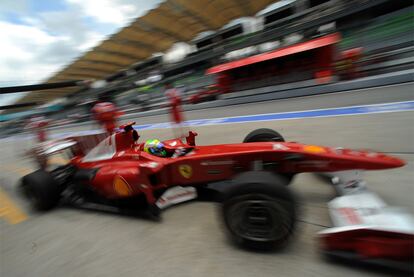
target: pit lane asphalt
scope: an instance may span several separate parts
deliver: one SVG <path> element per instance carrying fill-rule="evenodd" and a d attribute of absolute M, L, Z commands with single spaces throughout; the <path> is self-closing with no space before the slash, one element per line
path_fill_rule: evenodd
<path fill-rule="evenodd" d="M 0 218 L 0 247 L 1 251 L 0 276 L 227 276 L 386 276 L 385 272 L 368 270 L 326 262 L 319 254 L 314 233 L 331 225 L 325 203 L 334 197 L 333 189 L 311 174 L 302 174 L 297 177 L 291 187 L 298 196 L 302 207 L 296 236 L 288 249 L 279 253 L 256 253 L 244 251 L 231 246 L 224 233 L 215 203 L 194 202 L 174 207 L 163 212 L 163 221 L 159 223 L 141 219 L 61 207 L 49 213 L 44 214 L 34 213 L 16 192 L 15 188 L 19 177 L 31 170 L 30 161 L 15 156 L 31 144 L 18 141 L 3 142 L 0 148 L 1 161 L 0 186 L 9 196 L 30 217 L 21 223 L 12 225 Z M 390 205 L 405 206 L 409 211 L 414 212 L 413 194 L 414 166 L 414 127 L 412 123 L 414 112 L 391 113 L 325 118 L 311 118 L 307 119 L 238 124 L 221 126 L 205 126 L 193 128 L 199 133 L 198 144 L 206 144 L 240 142 L 247 133 L 255 128 L 266 127 L 278 130 L 289 140 L 317 144 L 358 148 L 369 148 L 397 154 L 408 162 L 406 166 L 398 169 L 366 172 L 366 178 L 369 188 L 380 195 Z M 291 104 L 299 99 L 284 100 L 273 108 L 274 103 L 258 103 L 253 106 L 235 107 L 237 111 L 262 113 L 278 111 L 289 105 L 292 110 L 300 110 L 299 104 Z M 141 131 L 142 139 L 157 137 L 163 139 L 171 137 L 171 130 Z M 382 88 L 382 96 L 395 93 L 396 87 Z M 354 99 L 355 104 L 374 104 L 376 99 L 363 101 Z M 209 113 L 210 118 L 224 116 L 212 109 Z M 410 100 L 397 97 L 390 102 Z M 323 103 L 322 99 L 316 100 L 302 99 L 301 101 L 314 101 Z M 224 109 L 222 113 L 231 112 Z"/>

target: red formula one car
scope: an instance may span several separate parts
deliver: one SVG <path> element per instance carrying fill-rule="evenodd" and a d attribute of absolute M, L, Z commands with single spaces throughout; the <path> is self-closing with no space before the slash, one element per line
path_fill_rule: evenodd
<path fill-rule="evenodd" d="M 403 160 L 379 153 L 285 142 L 281 135 L 271 129 L 258 129 L 247 135 L 243 143 L 199 146 L 195 142 L 196 133 L 190 131 L 184 142 L 181 138 L 163 141 L 167 155 L 163 157 L 155 156 L 143 151 L 144 144 L 139 140 L 139 136 L 132 123 L 120 127 L 119 131 L 103 139 L 98 136 L 73 137 L 40 146 L 35 152 L 39 155 L 48 157 L 68 152 L 71 156 L 67 164 L 52 168 L 44 168 L 23 177 L 22 187 L 38 209 L 48 210 L 65 200 L 76 205 L 89 204 L 114 207 L 121 211 L 146 210 L 153 217 L 158 217 L 161 209 L 173 204 L 196 198 L 212 198 L 222 203 L 222 215 L 229 233 L 236 243 L 247 247 L 259 249 L 280 247 L 286 244 L 294 229 L 296 218 L 296 209 L 295 198 L 287 186 L 295 174 L 303 172 L 322 172 L 354 169 L 377 170 L 404 166 Z"/>

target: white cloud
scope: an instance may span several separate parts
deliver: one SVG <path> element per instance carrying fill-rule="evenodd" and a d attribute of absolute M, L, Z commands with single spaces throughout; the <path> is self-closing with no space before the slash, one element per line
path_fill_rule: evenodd
<path fill-rule="evenodd" d="M 140 15 L 148 9 L 153 7 L 157 3 L 162 2 L 157 0 L 145 1 L 111 0 L 65 0 L 70 4 L 77 6 L 84 15 L 94 18 L 100 22 L 106 23 L 110 23 L 114 24 L 118 26 L 122 26 L 128 23 L 132 19 Z"/>
<path fill-rule="evenodd" d="M 29 5 L 28 1 L 26 0 L 1 0 L 0 9 L 0 14 L 5 13 L 3 12 L 8 12 L 12 11 L 16 12 L 21 13 L 27 12 Z"/>
<path fill-rule="evenodd" d="M 45 80 L 78 57 L 84 52 L 95 46 L 108 35 L 114 32 L 119 28 L 124 26 L 133 19 L 141 15 L 148 10 L 155 7 L 162 0 L 55 0 L 67 3 L 65 9 L 38 12 L 34 12 L 30 3 L 38 0 L 0 0 L 0 32 L 1 36 L 0 49 L 0 86 L 6 86 L 30 84 L 40 82 Z M 0 95 L 0 106 L 17 97 L 13 95 Z M 10 20 L 10 14 L 14 14 L 16 20 Z"/>
<path fill-rule="evenodd" d="M 0 44 L 0 86 L 6 86 L 19 85 L 39 82 L 44 79 L 63 65 L 63 61 L 55 63 L 45 63 L 39 58 L 39 54 L 42 50 L 47 49 L 52 43 L 59 43 L 63 38 L 59 36 L 52 36 L 38 28 L 31 26 L 19 25 L 7 22 L 0 21 L 0 32 L 2 35 L 2 40 Z M 4 105 L 15 101 L 25 94 L 14 94 L 12 95 L 2 95 L 0 98 L 0 105 Z"/>
<path fill-rule="evenodd" d="M 18 24 L 0 20 L 0 31 L 2 38 L 0 46 L 0 86 L 6 86 L 28 84 L 40 82 L 45 80 L 83 52 L 94 46 L 103 39 L 105 35 L 94 31 L 83 23 L 81 16 L 74 10 L 67 10 L 63 11 L 44 12 L 37 15 L 37 17 L 30 17 L 24 16 L 20 18 L 22 24 Z"/>
<path fill-rule="evenodd" d="M 0 21 L 0 32 L 2 35 L 2 41 L 0 44 L 0 63 L 2 66 L 0 67 L 1 85 L 4 86 L 8 84 L 19 83 L 25 82 L 27 80 L 34 82 L 40 81 L 61 65 L 62 64 L 44 64 L 39 60 L 37 59 L 38 53 L 53 43 L 57 43 L 63 39 L 59 36 L 52 36 L 38 28 L 31 26 L 19 25 L 7 22 Z"/>
<path fill-rule="evenodd" d="M 102 34 L 95 32 L 88 32 L 86 38 L 86 40 L 77 46 L 77 49 L 81 51 L 82 52 L 89 50 L 93 47 L 97 45 L 98 43 L 99 42 L 103 40 L 105 36 Z"/>

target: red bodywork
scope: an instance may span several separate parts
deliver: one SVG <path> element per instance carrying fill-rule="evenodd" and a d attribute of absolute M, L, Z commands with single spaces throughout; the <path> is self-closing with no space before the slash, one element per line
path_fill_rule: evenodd
<path fill-rule="evenodd" d="M 113 134 L 99 144 L 98 148 L 106 143 L 108 148 L 113 147 L 114 152 L 103 159 L 88 161 L 89 156 L 93 149 L 85 157 L 81 152 L 70 161 L 74 166 L 80 169 L 98 169 L 94 177 L 89 184 L 97 193 L 107 198 L 124 198 L 144 193 L 148 202 L 152 204 L 156 201 L 153 192 L 162 189 L 177 185 L 181 186 L 203 184 L 216 181 L 231 179 L 238 173 L 255 169 L 259 166 L 264 170 L 282 173 L 320 172 L 356 169 L 375 170 L 399 167 L 403 166 L 404 162 L 397 158 L 378 153 L 300 144 L 291 142 L 262 142 L 196 146 L 195 141 L 196 133 L 191 132 L 184 143 L 179 139 L 175 139 L 164 141 L 165 146 L 170 154 L 179 151 L 185 151 L 186 155 L 175 157 L 157 157 L 142 151 L 144 144 L 137 141 L 138 136 L 132 128 L 128 131 L 124 131 Z"/>
<path fill-rule="evenodd" d="M 414 239 L 414 235 L 409 233 L 399 232 L 395 232 L 387 230 L 378 230 L 362 227 L 329 233 L 324 234 L 320 239 L 322 243 L 322 248 L 326 251 L 346 251 L 355 252 L 366 258 L 386 258 L 398 260 L 408 260 L 413 259 Z"/>

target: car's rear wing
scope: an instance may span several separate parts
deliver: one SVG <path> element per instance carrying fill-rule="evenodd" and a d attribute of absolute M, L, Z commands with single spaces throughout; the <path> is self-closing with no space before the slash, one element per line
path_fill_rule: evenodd
<path fill-rule="evenodd" d="M 99 134 L 95 134 L 80 136 L 75 136 L 68 138 L 75 142 L 76 140 L 76 144 L 73 150 L 74 150 L 74 154 L 77 155 L 83 156 L 85 155 L 93 148 L 108 136 L 108 134 L 106 133 L 97 133 Z"/>
<path fill-rule="evenodd" d="M 26 155 L 33 158 L 40 168 L 45 168 L 51 165 L 61 165 L 69 162 L 73 156 L 83 156 L 87 154 L 87 153 L 104 139 L 107 137 L 107 133 L 100 133 L 96 134 L 77 136 L 69 137 L 61 139 L 47 141 L 36 145 L 35 147 L 27 152 Z"/>

